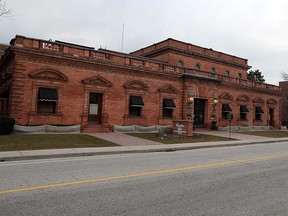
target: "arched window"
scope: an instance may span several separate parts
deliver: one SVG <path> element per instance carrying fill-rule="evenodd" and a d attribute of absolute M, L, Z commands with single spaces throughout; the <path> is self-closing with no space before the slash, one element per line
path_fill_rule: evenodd
<path fill-rule="evenodd" d="M 200 64 L 198 63 L 196 64 L 194 69 L 196 70 L 200 70 Z"/>
<path fill-rule="evenodd" d="M 238 79 L 242 79 L 242 74 L 240 72 L 238 75 Z"/>
<path fill-rule="evenodd" d="M 224 75 L 226 76 L 230 76 L 230 72 L 227 70 L 226 70 Z"/>
<path fill-rule="evenodd" d="M 211 70 L 212 73 L 216 73 L 216 68 L 214 67 L 212 67 Z"/>
<path fill-rule="evenodd" d="M 181 60 L 180 60 L 175 64 L 179 67 L 184 67 L 184 62 Z"/>

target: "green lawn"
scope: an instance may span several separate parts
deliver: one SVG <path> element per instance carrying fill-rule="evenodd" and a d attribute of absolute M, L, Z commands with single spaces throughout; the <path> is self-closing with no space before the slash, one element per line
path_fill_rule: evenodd
<path fill-rule="evenodd" d="M 117 144 L 104 140 L 91 136 L 83 134 L 40 134 L 26 135 L 20 134 L 22 135 L 4 135 L 0 136 L 0 151 L 6 151 L 29 150 L 50 149 L 71 148 L 75 148 L 96 147 L 103 147 L 118 146 Z"/>
<path fill-rule="evenodd" d="M 153 141 L 158 142 L 165 144 L 174 144 L 187 143 L 206 142 L 228 141 L 234 140 L 236 139 L 231 139 L 223 137 L 208 135 L 194 133 L 194 135 L 193 137 L 185 138 L 164 138 L 162 139 L 160 138 L 158 133 L 128 133 L 128 135 L 134 136 L 136 137 L 145 139 Z"/>
<path fill-rule="evenodd" d="M 250 135 L 262 136 L 266 137 L 275 138 L 279 138 L 288 137 L 288 131 L 275 131 L 271 130 L 273 131 L 246 131 L 236 132 L 238 133 Z"/>

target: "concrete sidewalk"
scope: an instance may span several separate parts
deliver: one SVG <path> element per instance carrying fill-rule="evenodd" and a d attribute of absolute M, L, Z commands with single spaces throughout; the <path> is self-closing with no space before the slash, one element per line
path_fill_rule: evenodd
<path fill-rule="evenodd" d="M 142 139 L 134 137 L 121 133 L 114 133 L 94 133 L 90 135 L 103 139 L 108 140 L 121 145 L 117 147 L 107 147 L 85 148 L 74 148 L 60 149 L 38 150 L 14 151 L 4 152 L 0 152 L 0 161 L 26 160 L 30 159 L 51 158 L 69 157 L 78 156 L 85 156 L 100 155 L 109 154 L 132 153 L 159 152 L 182 150 L 197 149 L 205 148 L 222 147 L 233 146 L 248 145 L 269 143 L 278 142 L 288 142 L 288 138 L 270 138 L 255 136 L 233 133 L 231 133 L 231 138 L 238 139 L 234 141 L 204 142 L 196 143 L 174 144 L 163 144 Z M 229 137 L 229 133 L 226 131 L 203 131 L 194 133 L 199 133 L 220 136 Z"/>

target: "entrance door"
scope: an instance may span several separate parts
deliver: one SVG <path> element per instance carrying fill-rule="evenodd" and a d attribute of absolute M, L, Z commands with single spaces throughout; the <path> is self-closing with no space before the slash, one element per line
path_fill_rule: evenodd
<path fill-rule="evenodd" d="M 269 120 L 269 126 L 275 127 L 274 126 L 274 110 L 275 109 L 271 108 L 269 110 L 269 118 L 270 122 Z"/>
<path fill-rule="evenodd" d="M 88 123 L 91 124 L 100 124 L 101 122 L 102 106 L 102 102 L 103 94 L 99 93 L 92 93 L 91 91 L 89 99 L 89 108 Z"/>
<path fill-rule="evenodd" d="M 194 106 L 194 127 L 197 128 L 204 128 L 205 124 L 205 100 L 203 99 L 195 99 Z"/>

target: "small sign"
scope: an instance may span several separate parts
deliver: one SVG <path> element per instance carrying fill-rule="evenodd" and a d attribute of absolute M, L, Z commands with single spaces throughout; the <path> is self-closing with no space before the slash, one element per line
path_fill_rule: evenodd
<path fill-rule="evenodd" d="M 186 136 L 193 136 L 193 121 L 189 120 L 174 120 L 173 123 L 173 133 L 177 135 Z"/>
<path fill-rule="evenodd" d="M 182 134 L 186 134 L 185 125 L 182 123 L 177 123 L 175 124 L 175 128 L 174 132 L 180 135 Z"/>
<path fill-rule="evenodd" d="M 92 115 L 97 115 L 98 113 L 98 104 L 90 104 L 89 110 L 89 114 Z"/>

